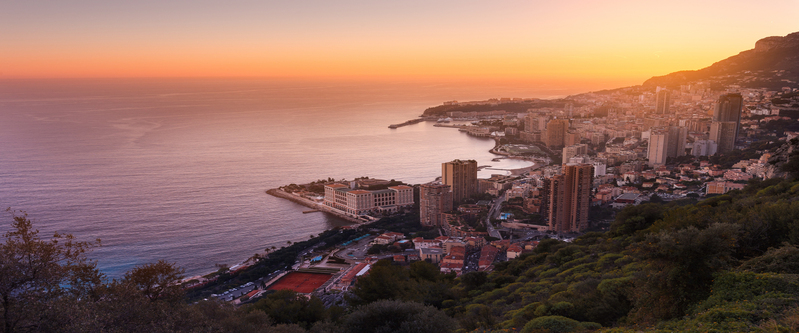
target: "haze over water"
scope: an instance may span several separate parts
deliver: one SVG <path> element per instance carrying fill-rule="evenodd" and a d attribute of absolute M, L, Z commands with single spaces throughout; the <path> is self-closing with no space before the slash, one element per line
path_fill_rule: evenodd
<path fill-rule="evenodd" d="M 346 179 L 362 176 L 398 180 L 413 184 L 431 181 L 440 174 L 440 163 L 455 159 L 476 159 L 479 164 L 508 169 L 530 165 L 522 161 L 491 162 L 493 140 L 470 137 L 454 129 L 434 127 L 427 122 L 392 130 L 386 126 L 417 117 L 424 109 L 447 100 L 474 100 L 498 97 L 553 97 L 583 92 L 578 88 L 506 85 L 392 83 L 325 81 L 190 79 L 114 80 L 0 80 L 0 207 L 27 211 L 44 237 L 55 231 L 73 233 L 79 240 L 101 239 L 103 246 L 90 253 L 104 273 L 116 278 L 135 265 L 166 259 L 185 268 L 188 276 L 214 270 L 214 264 L 234 264 L 266 248 L 304 239 L 347 222 L 323 213 L 301 214 L 308 208 L 264 194 L 265 189 L 324 178 Z M 5 215 L 0 226 L 0 233 L 8 230 L 11 218 Z M 488 177 L 493 171 L 483 171 L 479 177 Z"/>

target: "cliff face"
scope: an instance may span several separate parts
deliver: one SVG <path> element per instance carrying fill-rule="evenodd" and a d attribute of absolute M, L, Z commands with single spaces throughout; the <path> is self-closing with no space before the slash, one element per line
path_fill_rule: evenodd
<path fill-rule="evenodd" d="M 787 178 L 790 172 L 796 174 L 799 170 L 786 170 L 786 165 L 790 165 L 789 169 L 795 169 L 796 160 L 799 158 L 799 139 L 794 138 L 773 152 L 771 157 L 769 158 L 766 173 L 766 178 Z M 792 164 L 791 159 L 795 159 Z"/>
<path fill-rule="evenodd" d="M 799 31 L 782 37 L 778 36 L 767 37 L 756 41 L 754 49 L 741 52 L 739 54 L 717 62 L 710 66 L 696 71 L 682 71 L 669 74 L 664 76 L 654 77 L 644 82 L 643 86 L 663 86 L 672 87 L 698 80 L 705 80 L 727 76 L 745 76 L 754 77 L 747 85 L 753 87 L 778 87 L 782 86 L 799 87 L 799 35 Z M 784 71 L 779 74 L 773 71 Z"/>

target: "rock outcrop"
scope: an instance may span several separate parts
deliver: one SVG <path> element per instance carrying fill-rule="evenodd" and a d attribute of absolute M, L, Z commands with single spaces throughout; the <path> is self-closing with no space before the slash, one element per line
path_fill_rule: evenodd
<path fill-rule="evenodd" d="M 766 178 L 787 178 L 791 172 L 795 174 L 798 170 L 785 170 L 785 165 L 791 161 L 791 158 L 799 157 L 799 138 L 794 138 L 782 146 L 776 149 L 768 160 L 765 175 Z"/>

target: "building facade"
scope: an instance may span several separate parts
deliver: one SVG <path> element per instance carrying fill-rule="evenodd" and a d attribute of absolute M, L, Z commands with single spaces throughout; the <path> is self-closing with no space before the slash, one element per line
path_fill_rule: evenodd
<path fill-rule="evenodd" d="M 451 211 L 453 207 L 451 187 L 442 183 L 432 182 L 433 183 L 422 184 L 420 188 L 420 222 L 422 226 L 429 227 L 439 227 L 446 223 L 442 214 Z"/>
<path fill-rule="evenodd" d="M 712 119 L 710 130 L 709 140 L 715 141 L 717 145 L 717 153 L 725 153 L 735 149 L 735 142 L 737 139 L 741 113 L 743 104 L 743 99 L 740 93 L 733 93 L 720 96 L 716 105 Z"/>
<path fill-rule="evenodd" d="M 669 133 L 667 130 L 657 129 L 652 129 L 649 140 L 647 154 L 649 166 L 653 167 L 655 166 L 664 165 L 668 156 Z"/>
<path fill-rule="evenodd" d="M 669 126 L 668 130 L 669 134 L 667 150 L 667 157 L 679 157 L 685 155 L 685 148 L 687 139 L 688 131 L 686 127 L 673 126 Z"/>
<path fill-rule="evenodd" d="M 560 232 L 584 231 L 588 226 L 588 212 L 590 204 L 594 170 L 593 165 L 587 164 L 563 165 L 563 175 L 553 176 L 544 187 L 547 216 L 549 220 L 549 230 Z"/>
<path fill-rule="evenodd" d="M 570 158 L 580 155 L 584 155 L 588 154 L 588 146 L 585 144 L 577 144 L 573 145 L 567 146 L 563 149 L 563 156 L 562 161 L 563 159 L 564 164 L 568 162 Z"/>
<path fill-rule="evenodd" d="M 413 187 L 402 185 L 389 187 L 388 189 L 371 191 L 359 189 L 352 189 L 348 186 L 343 184 L 334 183 L 325 185 L 325 191 L 324 204 L 329 207 L 345 212 L 352 215 L 363 215 L 379 211 L 396 211 L 396 208 L 413 206 Z"/>
<path fill-rule="evenodd" d="M 656 93 L 656 105 L 655 114 L 669 114 L 670 100 L 670 92 L 664 88 L 658 87 Z"/>
<path fill-rule="evenodd" d="M 477 164 L 476 160 L 456 160 L 442 164 L 442 175 L 441 182 L 445 185 L 449 185 L 452 193 L 452 200 L 454 205 L 458 205 L 468 198 L 478 193 Z"/>
<path fill-rule="evenodd" d="M 569 125 L 569 121 L 565 119 L 553 119 L 548 122 L 546 130 L 545 138 L 545 142 L 548 147 L 553 148 L 560 148 L 564 147 L 567 133 Z"/>

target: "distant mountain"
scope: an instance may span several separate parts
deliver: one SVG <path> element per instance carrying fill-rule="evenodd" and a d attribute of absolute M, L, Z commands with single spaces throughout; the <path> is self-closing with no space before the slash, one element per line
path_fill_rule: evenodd
<path fill-rule="evenodd" d="M 699 70 L 677 72 L 662 76 L 653 77 L 643 83 L 645 87 L 661 86 L 674 87 L 694 81 L 709 80 L 724 83 L 738 84 L 744 87 L 778 89 L 782 87 L 799 87 L 799 35 L 799 31 L 783 37 L 777 36 L 763 38 L 756 42 L 754 49 L 741 52 L 739 54 L 717 62 L 710 66 Z"/>

